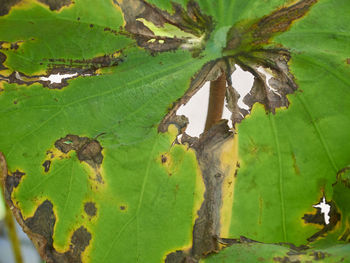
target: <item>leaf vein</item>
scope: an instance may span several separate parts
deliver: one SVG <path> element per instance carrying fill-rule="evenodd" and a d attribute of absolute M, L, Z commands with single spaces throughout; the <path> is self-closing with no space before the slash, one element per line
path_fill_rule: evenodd
<path fill-rule="evenodd" d="M 277 133 L 277 130 L 274 118 L 270 113 L 269 118 L 274 137 L 277 152 L 279 169 L 278 183 L 279 187 L 279 191 L 281 208 L 282 227 L 284 242 L 287 242 L 286 221 L 285 203 L 284 200 L 283 179 L 282 157 L 281 154 L 280 145 Z"/>

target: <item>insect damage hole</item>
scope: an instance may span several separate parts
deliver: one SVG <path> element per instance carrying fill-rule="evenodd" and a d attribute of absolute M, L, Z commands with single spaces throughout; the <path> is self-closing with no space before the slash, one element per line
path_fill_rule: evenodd
<path fill-rule="evenodd" d="M 57 83 L 57 84 L 62 83 L 63 78 L 64 79 L 68 79 L 74 77 L 78 75 L 78 73 L 70 74 L 62 74 L 62 75 L 58 73 L 59 74 L 53 74 L 47 77 L 40 77 L 40 80 L 45 81 L 50 81 L 50 84 Z"/>
<path fill-rule="evenodd" d="M 321 209 L 321 212 L 324 216 L 324 220 L 326 225 L 330 223 L 330 218 L 329 214 L 331 206 L 330 205 L 326 203 L 326 201 L 325 197 L 323 197 L 321 202 L 315 205 L 313 205 L 314 208 L 318 208 Z"/>
<path fill-rule="evenodd" d="M 186 104 L 181 106 L 177 111 L 176 115 L 183 115 L 187 117 L 189 121 L 188 125 L 186 129 L 186 133 L 192 137 L 199 137 L 203 133 L 207 116 L 209 97 L 210 86 L 210 82 L 208 80 L 198 92 L 194 94 L 191 98 Z M 254 80 L 253 75 L 249 72 L 242 70 L 238 65 L 234 65 L 236 69 L 231 76 L 232 80 L 232 85 L 237 92 L 239 93 L 240 97 L 238 101 L 238 107 L 242 109 L 249 110 L 249 106 L 243 102 L 244 97 L 249 93 L 252 88 Z M 228 108 L 226 102 L 223 110 L 222 119 L 231 120 L 231 113 Z M 233 126 L 231 121 L 227 121 L 230 128 Z M 179 137 L 178 140 L 182 140 Z"/>

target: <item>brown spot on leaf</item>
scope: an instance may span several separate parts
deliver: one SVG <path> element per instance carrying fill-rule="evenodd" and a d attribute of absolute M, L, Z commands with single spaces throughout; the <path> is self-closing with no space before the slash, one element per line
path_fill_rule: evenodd
<path fill-rule="evenodd" d="M 22 178 L 25 174 L 24 172 L 19 172 L 21 171 L 17 170 L 11 174 L 10 179 L 9 178 L 7 182 L 9 186 L 10 185 L 11 185 L 15 188 L 19 185 L 19 181 L 20 182 Z"/>
<path fill-rule="evenodd" d="M 5 191 L 5 198 L 14 215 L 26 234 L 28 235 L 35 245 L 42 258 L 48 263 L 82 263 L 81 254 L 89 244 L 92 236 L 85 227 L 81 227 L 74 232 L 71 239 L 70 249 L 63 253 L 57 252 L 53 246 L 53 236 L 56 219 L 53 209 L 53 205 L 50 200 L 46 200 L 38 206 L 33 216 L 24 220 L 22 213 L 14 204 L 11 198 L 11 194 L 14 187 L 17 187 L 21 179 L 24 175 L 24 173 L 17 171 L 11 174 L 8 174 L 7 165 L 3 155 L 0 151 L 0 161 L 1 175 L 0 177 L 3 188 Z"/>
<path fill-rule="evenodd" d="M 175 115 L 176 113 L 174 109 L 172 109 L 170 113 L 165 117 L 161 123 L 158 128 L 160 132 L 166 132 L 168 128 L 171 124 L 175 125 L 177 129 L 181 132 L 183 132 L 186 128 L 188 124 L 188 119 L 187 117 L 182 115 L 182 116 Z"/>
<path fill-rule="evenodd" d="M 117 31 L 112 29 L 108 27 L 105 27 L 104 30 L 105 31 L 111 32 L 112 34 L 116 35 L 119 33 Z"/>
<path fill-rule="evenodd" d="M 164 155 L 161 156 L 161 161 L 163 164 L 166 163 L 167 159 L 168 158 Z"/>
<path fill-rule="evenodd" d="M 290 72 L 288 65 L 290 59 L 290 55 L 289 51 L 278 46 L 266 48 L 262 46 L 268 44 L 275 35 L 289 29 L 293 22 L 303 17 L 318 0 L 302 0 L 290 6 L 281 8 L 264 17 L 253 21 L 243 22 L 233 26 L 228 33 L 227 37 L 228 41 L 224 53 L 231 55 L 233 59 L 242 69 L 251 73 L 254 77 L 254 82 L 252 90 L 243 98 L 243 102 L 251 109 L 254 104 L 258 102 L 265 106 L 266 111 L 275 113 L 276 108 L 285 107 L 289 106 L 287 95 L 295 92 L 298 87 L 295 82 L 294 76 Z M 227 98 L 229 109 L 232 113 L 232 120 L 234 124 L 239 122 L 250 112 L 237 106 L 239 95 L 234 89 L 229 87 L 227 91 Z M 271 72 L 272 78 L 267 82 L 265 75 L 258 70 L 259 66 Z"/>
<path fill-rule="evenodd" d="M 212 127 L 197 140 L 190 139 L 191 147 L 195 149 L 196 154 L 202 174 L 203 179 L 205 186 L 204 200 L 198 213 L 198 218 L 196 219 L 193 231 L 193 242 L 191 254 L 194 258 L 199 258 L 216 251 L 219 249 L 218 239 L 220 226 L 220 211 L 222 199 L 222 184 L 227 172 L 222 170 L 221 163 L 221 154 L 220 147 L 233 138 L 233 134 L 227 125 L 227 121 L 222 121 Z M 182 140 L 185 144 L 187 141 L 187 136 L 183 135 Z"/>
<path fill-rule="evenodd" d="M 71 238 L 71 242 L 69 250 L 63 253 L 58 252 L 52 247 L 46 247 L 45 255 L 44 259 L 46 259 L 47 263 L 73 263 L 71 262 L 78 263 L 82 263 L 82 254 L 90 243 L 92 236 L 90 232 L 83 226 L 75 230 Z"/>
<path fill-rule="evenodd" d="M 317 213 L 313 214 L 306 214 L 301 218 L 304 219 L 305 224 L 306 223 L 311 223 L 325 226 L 319 231 L 307 239 L 310 243 L 314 241 L 320 237 L 324 237 L 329 231 L 333 230 L 341 218 L 341 216 L 336 207 L 336 204 L 332 201 L 330 201 L 326 204 L 330 205 L 330 209 L 329 214 L 330 220 L 328 224 L 325 223 L 324 217 L 322 213 L 321 212 L 321 208 L 315 207 Z M 323 198 L 322 197 L 320 201 L 321 203 Z"/>
<path fill-rule="evenodd" d="M 347 64 L 350 64 L 350 58 L 347 58 L 346 61 Z"/>
<path fill-rule="evenodd" d="M 314 4 L 316 4 L 318 0 L 300 0 L 300 1 L 288 7 L 281 8 L 274 11 L 270 14 L 252 22 L 250 21 L 237 24 L 230 29 L 227 36 L 227 46 L 225 50 L 241 52 L 243 50 L 247 51 L 247 47 L 252 48 L 260 47 L 265 44 L 268 44 L 272 38 L 278 34 L 286 31 L 289 29 L 293 22 L 305 16 Z"/>
<path fill-rule="evenodd" d="M 78 260 L 81 262 L 81 255 L 83 251 L 84 253 L 85 248 L 89 245 L 91 238 L 91 233 L 89 233 L 85 227 L 82 226 L 76 230 L 73 234 L 72 238 L 71 239 L 71 254 L 73 259 L 74 257 L 77 261 L 73 261 L 76 262 L 78 262 Z"/>
<path fill-rule="evenodd" d="M 86 163 L 94 169 L 96 177 L 93 179 L 98 183 L 102 184 L 104 183 L 101 175 L 99 169 L 103 161 L 102 149 L 103 149 L 99 142 L 95 139 L 91 139 L 87 137 L 82 137 L 75 135 L 68 134 L 66 137 L 58 139 L 55 143 L 55 147 L 59 150 L 65 154 L 73 150 L 77 153 L 77 156 L 79 160 Z"/>
<path fill-rule="evenodd" d="M 57 74 L 52 72 L 56 70 L 48 70 L 49 73 L 45 75 L 37 75 L 29 76 L 23 73 L 19 72 L 13 72 L 8 76 L 6 76 L 0 75 L 0 80 L 2 80 L 6 81 L 11 84 L 16 83 L 20 85 L 27 85 L 27 86 L 31 85 L 35 83 L 39 83 L 43 85 L 45 87 L 52 89 L 60 89 L 68 85 L 67 78 L 63 78 L 60 83 L 50 82 L 52 81 L 46 80 L 41 80 L 42 77 L 46 78 L 50 76 L 51 74 Z M 71 73 L 66 73 L 65 70 L 62 70 L 62 74 L 72 74 Z M 68 79 L 79 77 L 81 75 L 77 75 Z"/>
<path fill-rule="evenodd" d="M 20 47 L 19 46 L 17 42 L 13 43 L 12 43 L 10 47 L 11 50 L 16 50 Z"/>
<path fill-rule="evenodd" d="M 348 165 L 337 172 L 337 182 L 342 182 L 346 187 L 350 188 L 350 179 L 349 181 L 350 176 L 347 174 L 350 174 L 350 166 Z M 333 185 L 335 185 L 334 183 Z"/>
<path fill-rule="evenodd" d="M 6 1 L 1 1 L 0 6 L 0 16 L 2 16 L 8 14 L 10 10 L 12 7 L 13 6 L 20 2 L 22 0 L 4 0 Z"/>
<path fill-rule="evenodd" d="M 45 160 L 43 164 L 41 165 L 44 167 L 44 171 L 47 173 L 49 170 L 51 165 L 51 161 L 49 160 Z"/>
<path fill-rule="evenodd" d="M 188 256 L 190 255 L 186 255 L 183 251 L 178 250 L 176 251 L 171 253 L 167 255 L 166 260 L 165 258 L 165 263 L 193 263 L 198 262 L 193 260 Z"/>
<path fill-rule="evenodd" d="M 260 45 L 262 43 L 267 43 L 270 38 L 277 33 L 284 32 L 288 30 L 292 23 L 306 15 L 310 8 L 319 0 L 301 0 L 295 4 L 288 7 L 282 8 L 261 19 L 260 19 L 258 23 L 253 25 L 251 29 L 253 31 L 252 35 Z"/>
<path fill-rule="evenodd" d="M 255 57 L 244 61 L 245 57 L 237 57 L 236 59 L 238 63 L 243 69 L 248 71 L 254 75 L 254 83 L 252 89 L 249 94 L 244 97 L 243 102 L 251 108 L 256 102 L 263 104 L 267 112 L 275 113 L 276 108 L 285 107 L 289 106 L 287 95 L 295 92 L 298 87 L 294 80 L 294 76 L 290 73 L 288 63 L 290 57 L 288 51 L 276 51 L 276 53 L 272 52 L 271 54 L 266 53 L 266 58 L 259 59 Z M 255 68 L 258 68 L 260 63 L 271 70 L 273 76 L 268 83 L 265 76 Z"/>
<path fill-rule="evenodd" d="M 298 165 L 297 164 L 296 157 L 294 153 L 292 153 L 293 166 L 294 170 L 297 175 L 300 175 L 300 170 Z"/>
<path fill-rule="evenodd" d="M 96 181 L 101 184 L 105 183 L 104 182 L 102 177 L 100 173 L 97 171 L 96 174 L 95 181 Z"/>
<path fill-rule="evenodd" d="M 321 213 L 321 209 L 320 208 L 316 208 L 317 210 L 315 214 L 306 214 L 301 218 L 303 219 L 305 223 L 311 223 L 321 225 L 325 225 L 324 215 Z"/>
<path fill-rule="evenodd" d="M 97 209 L 95 203 L 91 202 L 88 202 L 84 204 L 84 210 L 86 214 L 92 217 L 96 215 L 97 211 Z"/>
<path fill-rule="evenodd" d="M 24 228 L 29 236 L 34 242 L 38 248 L 41 256 L 49 263 L 54 263 L 58 262 L 63 263 L 72 263 L 70 262 L 80 263 L 82 262 L 81 257 L 82 252 L 84 252 L 85 248 L 88 246 L 91 239 L 91 235 L 85 227 L 81 227 L 74 232 L 71 238 L 71 242 L 70 249 L 64 253 L 60 253 L 56 251 L 53 247 L 53 237 L 54 227 L 56 222 L 56 218 L 53 210 L 53 206 L 50 201 L 46 200 L 40 205 L 35 212 L 34 216 L 25 220 L 22 224 L 22 227 L 24 223 Z M 20 215 L 21 219 L 22 217 L 21 213 Z"/>
<path fill-rule="evenodd" d="M 53 211 L 53 205 L 49 200 L 45 200 L 42 204 L 40 204 L 36 211 L 35 210 L 34 216 L 24 220 L 24 224 L 29 228 L 32 233 L 38 234 L 43 237 L 44 237 L 47 242 L 52 245 L 53 243 L 53 237 L 52 239 L 56 219 L 55 215 Z"/>
<path fill-rule="evenodd" d="M 94 27 L 94 25 L 92 24 L 90 24 L 90 28 Z"/>
<path fill-rule="evenodd" d="M 84 161 L 93 166 L 94 165 L 98 166 L 102 164 L 103 158 L 103 156 L 101 152 L 102 151 L 102 147 L 101 146 L 97 140 L 91 140 L 85 144 L 77 151 L 79 160 Z"/>
<path fill-rule="evenodd" d="M 120 205 L 120 210 L 124 211 L 125 209 L 126 211 L 126 206 L 122 205 L 121 207 Z"/>
<path fill-rule="evenodd" d="M 72 150 L 78 151 L 77 150 L 81 149 L 81 147 L 87 143 L 90 139 L 86 137 L 80 137 L 76 135 L 73 135 L 69 134 L 65 137 L 60 139 L 55 142 L 55 147 L 64 153 L 67 153 Z"/>
<path fill-rule="evenodd" d="M 11 195 L 14 188 L 18 187 L 19 184 L 22 178 L 25 174 L 25 173 L 18 170 L 16 170 L 16 171 L 5 177 L 5 195 L 6 199 L 10 200 L 11 199 Z"/>
<path fill-rule="evenodd" d="M 343 233 L 339 240 L 346 242 L 350 241 L 350 237 L 349 239 L 350 233 L 350 228 L 347 228 L 344 233 L 344 235 Z"/>
<path fill-rule="evenodd" d="M 176 3 L 172 3 L 174 11 L 171 14 L 165 11 L 147 3 L 146 1 L 138 0 L 130 0 L 126 1 L 118 0 L 114 2 L 122 9 L 126 23 L 125 28 L 137 41 L 138 45 L 147 49 L 153 52 L 157 52 L 173 50 L 179 48 L 181 44 L 185 44 L 187 40 L 180 37 L 177 38 L 163 37 L 156 36 L 151 30 L 140 21 L 137 19 L 144 19 L 152 23 L 158 27 L 163 27 L 166 22 L 177 27 L 181 30 L 199 37 L 204 35 L 208 37 L 209 33 L 212 29 L 212 22 L 211 18 L 201 13 L 199 6 L 196 2 L 192 0 L 188 1 L 186 10 L 180 5 Z"/>
<path fill-rule="evenodd" d="M 85 77 L 97 75 L 96 71 L 99 69 L 109 67 L 113 67 L 124 61 L 124 59 L 122 56 L 122 51 L 118 51 L 111 54 L 108 54 L 90 59 L 79 60 L 67 59 L 48 59 L 44 60 L 48 67 L 47 73 L 44 75 L 33 75 L 29 76 L 21 72 L 13 72 L 8 76 L 4 76 L 0 75 L 0 80 L 4 80 L 11 84 L 16 83 L 22 85 L 31 85 L 35 83 L 39 83 L 46 87 L 50 89 L 61 89 L 69 85 L 68 80 L 84 76 Z M 73 75 L 66 78 L 62 78 L 60 83 L 52 82 L 49 80 L 42 80 L 48 77 L 55 74 L 64 75 L 68 74 Z M 1 52 L 0 53 L 0 70 L 4 67 L 1 63 L 1 59 L 5 61 L 6 57 L 2 57 Z"/>
<path fill-rule="evenodd" d="M 321 260 L 325 259 L 325 258 L 330 256 L 330 254 L 325 252 L 317 251 L 313 252 L 312 254 L 315 260 Z"/>
<path fill-rule="evenodd" d="M 42 3 L 49 6 L 51 11 L 57 11 L 63 7 L 64 6 L 68 6 L 73 2 L 70 0 L 38 0 Z"/>
<path fill-rule="evenodd" d="M 67 153 L 72 150 L 76 151 L 79 160 L 87 163 L 94 168 L 99 167 L 102 163 L 103 159 L 102 150 L 103 149 L 99 142 L 95 139 L 90 139 L 86 137 L 81 137 L 74 135 L 69 134 L 65 137 L 60 139 L 55 142 L 55 147 L 64 153 Z"/>
<path fill-rule="evenodd" d="M 0 41 L 0 49 L 3 50 L 17 50 L 20 46 L 21 45 L 25 42 L 23 41 L 8 42 L 6 41 Z"/>
<path fill-rule="evenodd" d="M 7 58 L 5 54 L 1 52 L 0 53 L 0 70 L 8 69 L 2 64 L 6 61 Z M 1 79 L 1 74 L 0 76 L 0 81 Z"/>

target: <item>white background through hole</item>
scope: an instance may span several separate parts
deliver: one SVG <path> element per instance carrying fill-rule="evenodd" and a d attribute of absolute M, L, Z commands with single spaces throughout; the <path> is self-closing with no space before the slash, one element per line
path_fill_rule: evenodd
<path fill-rule="evenodd" d="M 177 111 L 177 115 L 185 115 L 189 119 L 189 123 L 185 133 L 193 137 L 198 137 L 204 130 L 208 106 L 209 94 L 209 88 L 210 84 L 208 81 L 190 100 L 186 105 L 182 105 Z M 239 107 L 245 109 L 249 109 L 247 105 L 243 103 L 243 98 L 248 94 L 252 87 L 254 79 L 253 75 L 247 71 L 243 71 L 237 64 L 236 69 L 232 75 L 232 86 L 236 89 L 240 96 L 238 103 Z M 231 113 L 225 106 L 222 119 L 230 119 Z M 229 121 L 229 126 L 232 127 L 231 121 Z"/>
<path fill-rule="evenodd" d="M 321 210 L 321 213 L 325 214 L 324 215 L 325 224 L 329 224 L 330 220 L 329 211 L 330 213 L 330 205 L 326 203 L 326 200 L 324 196 L 322 200 L 319 204 L 315 205 L 313 205 L 313 207 L 322 209 Z"/>
<path fill-rule="evenodd" d="M 73 74 L 53 74 L 48 77 L 41 77 L 40 80 L 46 81 L 50 81 L 52 83 L 61 83 L 63 78 L 64 79 L 65 79 L 73 77 L 77 75 L 79 73 L 75 73 Z"/>

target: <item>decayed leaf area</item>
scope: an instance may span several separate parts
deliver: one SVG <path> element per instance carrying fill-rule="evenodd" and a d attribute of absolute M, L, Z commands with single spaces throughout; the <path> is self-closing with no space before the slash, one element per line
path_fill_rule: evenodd
<path fill-rule="evenodd" d="M 349 54 L 348 40 L 350 4 L 345 0 L 207 1 L 108 0 L 97 3 L 89 0 L 6 0 L 0 7 L 0 150 L 1 178 L 5 199 L 19 223 L 31 239 L 46 262 L 301 262 L 348 262 L 350 249 L 349 132 Z M 232 130 L 223 119 L 206 130 L 199 138 L 186 135 L 187 118 L 176 114 L 178 108 L 187 102 L 208 81 L 214 81 L 226 76 L 225 102 L 231 112 Z M 240 95 L 232 84 L 231 76 L 237 65 L 254 76 L 254 83 L 249 93 L 242 98 L 248 108 L 239 108 Z M 316 206 L 324 197 L 330 206 L 330 222 L 326 223 L 322 209 Z M 65 75 L 60 81 L 51 81 L 48 76 Z M 271 74 L 269 79 L 261 69 Z"/>

